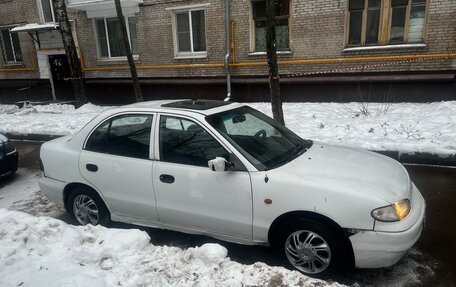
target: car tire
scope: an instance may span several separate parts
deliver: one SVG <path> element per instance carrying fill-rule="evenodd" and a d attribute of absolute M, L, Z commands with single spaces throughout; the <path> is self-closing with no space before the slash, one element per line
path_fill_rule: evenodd
<path fill-rule="evenodd" d="M 275 246 L 280 255 L 285 261 L 288 266 L 306 275 L 314 277 L 325 278 L 327 275 L 349 270 L 352 266 L 352 260 L 351 250 L 347 245 L 347 240 L 344 235 L 339 232 L 334 228 L 329 227 L 323 223 L 312 219 L 302 218 L 286 224 L 281 228 L 277 243 Z"/>
<path fill-rule="evenodd" d="M 106 206 L 98 194 L 92 190 L 88 188 L 80 187 L 76 187 L 71 193 L 68 198 L 67 206 L 69 213 L 77 223 L 81 225 L 85 225 L 89 224 L 96 225 L 101 224 L 99 225 L 107 226 L 110 222 L 110 215 L 108 210 Z"/>

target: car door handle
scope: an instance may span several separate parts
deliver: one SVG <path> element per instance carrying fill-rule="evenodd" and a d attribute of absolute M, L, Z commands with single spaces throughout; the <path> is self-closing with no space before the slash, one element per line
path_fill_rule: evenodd
<path fill-rule="evenodd" d="M 98 168 L 98 166 L 94 164 L 87 164 L 86 167 L 87 170 L 91 172 L 97 172 Z"/>
<path fill-rule="evenodd" d="M 176 180 L 175 179 L 172 175 L 165 174 L 161 174 L 163 175 L 159 175 L 161 176 L 159 177 L 162 182 L 171 184 L 172 183 Z"/>

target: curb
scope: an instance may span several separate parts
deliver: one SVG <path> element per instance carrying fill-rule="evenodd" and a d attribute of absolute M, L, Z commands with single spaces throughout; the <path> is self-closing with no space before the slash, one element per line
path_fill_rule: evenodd
<path fill-rule="evenodd" d="M 52 140 L 63 136 L 64 135 L 55 135 L 35 134 L 24 134 L 8 133 L 3 134 L 7 137 L 12 140 L 23 141 L 39 141 L 44 142 Z"/>
<path fill-rule="evenodd" d="M 447 166 L 451 166 L 456 167 L 456 155 L 446 156 L 438 155 L 440 154 L 424 153 L 419 152 L 413 153 L 406 153 L 395 151 L 372 151 L 387 156 L 396 160 L 402 163 L 409 164 L 435 165 Z"/>
<path fill-rule="evenodd" d="M 415 152 L 417 153 L 406 153 L 395 151 L 379 151 L 371 150 L 371 151 L 387 156 L 396 160 L 404 164 L 411 164 L 432 165 L 447 166 L 456 167 L 456 155 L 447 156 L 443 156 L 438 154 Z M 62 135 L 55 135 L 33 134 L 24 134 L 6 133 L 5 135 L 9 138 L 13 140 L 26 141 L 36 141 L 45 142 L 57 138 L 64 136 Z"/>

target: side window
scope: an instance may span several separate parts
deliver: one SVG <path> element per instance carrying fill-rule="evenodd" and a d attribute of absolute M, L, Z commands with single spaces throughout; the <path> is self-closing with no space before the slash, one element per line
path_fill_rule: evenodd
<path fill-rule="evenodd" d="M 153 116 L 151 115 L 123 115 L 111 119 L 99 126 L 91 135 L 86 144 L 85 150 L 90 151 L 123 156 L 144 159 L 149 159 L 150 135 Z"/>
<path fill-rule="evenodd" d="M 229 154 L 217 141 L 199 125 L 187 119 L 169 116 L 160 116 L 160 123 L 159 137 L 160 147 L 160 161 L 206 167 L 208 167 L 208 161 L 218 157 L 223 157 L 228 160 Z"/>

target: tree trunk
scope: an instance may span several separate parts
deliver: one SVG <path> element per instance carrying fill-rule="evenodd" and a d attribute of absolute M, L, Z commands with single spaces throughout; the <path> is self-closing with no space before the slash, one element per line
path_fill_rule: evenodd
<path fill-rule="evenodd" d="M 142 102 L 143 98 L 139 82 L 136 68 L 132 53 L 128 36 L 126 28 L 125 18 L 122 11 L 120 0 L 114 0 L 118 19 L 119 21 L 124 45 L 131 73 L 133 84 L 135 95 L 136 102 Z"/>
<path fill-rule="evenodd" d="M 280 87 L 278 70 L 276 48 L 276 35 L 275 4 L 275 0 L 266 0 L 266 14 L 267 18 L 266 29 L 267 53 L 267 57 L 269 70 L 269 84 L 273 117 L 276 121 L 282 124 L 285 124 L 283 115 L 282 104 L 280 96 Z"/>
<path fill-rule="evenodd" d="M 71 29 L 71 26 L 68 17 L 65 2 L 65 0 L 52 0 L 56 21 L 60 24 L 58 29 L 61 34 L 64 47 L 70 67 L 71 79 L 75 97 L 76 105 L 76 109 L 89 101 L 87 101 L 84 77 L 80 62 L 75 45 Z"/>

